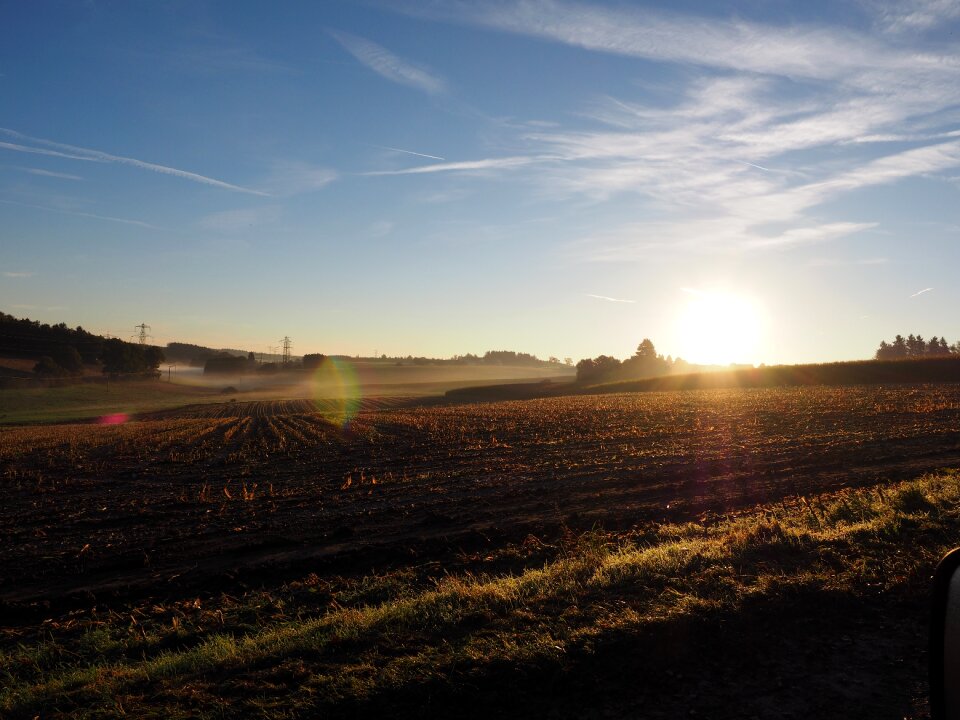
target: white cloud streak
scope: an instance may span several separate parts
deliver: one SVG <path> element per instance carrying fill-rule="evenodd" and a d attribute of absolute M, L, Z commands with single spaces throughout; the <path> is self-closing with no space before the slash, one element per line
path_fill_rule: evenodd
<path fill-rule="evenodd" d="M 149 171 L 172 176 L 211 186 L 238 192 L 267 197 L 268 193 L 236 185 L 195 173 L 134 158 L 115 155 L 98 150 L 74 146 L 34 137 L 6 128 L 0 128 L 0 132 L 18 140 L 46 146 L 41 148 L 12 143 L 0 142 L 0 148 L 22 152 L 91 162 L 112 163 L 130 166 Z M 56 148 L 51 150 L 46 148 Z"/>
<path fill-rule="evenodd" d="M 38 148 L 0 141 L 0 148 L 20 152 L 84 161 L 101 162 L 105 162 L 92 157 L 74 154 L 70 154 L 42 148 Z M 11 132 L 4 129 L 0 127 L 0 132 Z"/>
<path fill-rule="evenodd" d="M 871 39 L 853 32 L 814 26 L 795 25 L 783 27 L 745 21 L 723 22 L 713 18 L 695 18 L 646 9 L 604 8 L 586 4 L 548 0 L 527 0 L 519 2 L 477 2 L 448 5 L 410 6 L 411 13 L 443 20 L 479 25 L 507 32 L 532 36 L 594 51 L 661 61 L 688 63 L 732 70 L 801 78 L 834 79 L 843 77 L 851 71 L 869 68 L 905 67 L 923 69 L 949 60 L 935 54 L 922 54 L 902 51 L 896 52 Z"/>
<path fill-rule="evenodd" d="M 394 152 L 412 155 L 441 161 L 445 161 L 446 158 L 438 156 L 402 149 L 393 147 L 378 145 L 372 145 L 376 147 Z"/>
<path fill-rule="evenodd" d="M 75 181 L 81 181 L 85 178 L 76 175 L 35 168 L 20 168 L 24 171 L 30 174 L 44 177 L 48 177 L 60 179 L 65 179 Z"/>
<path fill-rule="evenodd" d="M 632 304 L 636 302 L 635 300 L 627 299 L 623 299 L 617 298 L 601 295 L 586 293 L 585 296 L 591 298 L 614 303 L 625 303 Z"/>
<path fill-rule="evenodd" d="M 140 227 L 153 230 L 159 229 L 158 227 L 143 221 L 129 219 L 84 212 L 64 209 L 40 205 L 31 204 L 8 200 L 0 199 L 0 203 L 34 209 L 61 214 L 100 220 Z"/>
<path fill-rule="evenodd" d="M 372 171 L 361 174 L 369 176 L 384 176 L 422 174 L 444 172 L 462 172 L 513 169 L 521 167 L 544 160 L 544 158 L 521 156 L 432 164 L 397 170 Z"/>
<path fill-rule="evenodd" d="M 623 5 L 616 9 L 559 0 L 522 0 L 510 3 L 493 1 L 406 5 L 409 14 L 527 36 L 592 51 L 659 63 L 654 69 L 638 64 L 638 71 L 661 72 L 665 63 L 682 68 L 673 86 L 633 98 L 602 97 L 582 112 L 580 126 L 521 126 L 524 162 L 485 161 L 490 172 L 521 168 L 523 181 L 536 184 L 545 197 L 562 200 L 577 196 L 596 203 L 627 194 L 639 195 L 638 220 L 615 227 L 600 227 L 570 247 L 575 259 L 599 261 L 635 260 L 678 250 L 776 252 L 834 241 L 877 228 L 869 218 L 839 218 L 835 201 L 861 189 L 917 178 L 938 178 L 959 167 L 960 56 L 955 46 L 927 42 L 905 43 L 900 35 L 810 24 L 775 25 L 739 19 L 697 17 Z M 908 0 L 873 5 L 875 21 L 889 29 L 933 27 L 941 19 L 955 18 L 956 0 Z M 470 167 L 449 163 L 383 174 L 453 171 Z"/>
<path fill-rule="evenodd" d="M 4 271 L 2 276 L 9 278 L 27 278 L 32 277 L 36 274 L 34 272 L 16 271 Z"/>
<path fill-rule="evenodd" d="M 926 288 L 914 293 L 913 294 L 908 297 L 910 298 L 914 298 L 934 290 L 934 288 L 930 287 L 931 288 Z"/>
<path fill-rule="evenodd" d="M 390 81 L 417 89 L 432 95 L 441 94 L 445 89 L 445 81 L 427 70 L 397 56 L 385 48 L 369 40 L 340 31 L 330 31 L 331 36 L 348 52 L 362 64 Z"/>
<path fill-rule="evenodd" d="M 880 24 L 886 31 L 896 33 L 924 31 L 943 23 L 960 17 L 960 2 L 956 0 L 896 0 L 892 2 L 884 2 L 874 3 L 873 7 L 877 14 Z"/>

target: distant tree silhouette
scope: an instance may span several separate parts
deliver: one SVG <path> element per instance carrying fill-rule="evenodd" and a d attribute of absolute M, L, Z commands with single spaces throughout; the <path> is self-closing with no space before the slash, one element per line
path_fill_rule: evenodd
<path fill-rule="evenodd" d="M 622 362 L 615 358 L 603 355 L 593 359 L 585 359 L 577 363 L 577 381 L 595 383 L 622 380 L 631 380 L 664 375 L 681 368 L 687 368 L 688 364 L 678 358 L 674 360 L 657 354 L 655 346 L 649 338 L 645 338 L 638 346 L 634 355 Z"/>
<path fill-rule="evenodd" d="M 926 351 L 926 343 L 924 339 L 921 335 L 916 335 L 910 334 L 907 339 L 907 353 L 908 357 L 921 357 L 925 355 Z"/>
<path fill-rule="evenodd" d="M 102 359 L 104 372 L 114 376 L 152 373 L 164 359 L 163 351 L 158 347 L 135 344 L 113 338 L 104 341 Z"/>
<path fill-rule="evenodd" d="M 155 346 L 147 346 L 144 350 L 144 361 L 147 369 L 156 369 L 165 359 L 164 351 L 160 348 Z"/>
<path fill-rule="evenodd" d="M 634 355 L 623 363 L 625 374 L 632 378 L 651 377 L 666 374 L 670 369 L 670 364 L 661 356 L 657 354 L 654 344 L 649 338 L 645 338 L 638 346 Z"/>
<path fill-rule="evenodd" d="M 35 357 L 48 356 L 55 360 L 60 349 L 70 345 L 78 351 L 84 362 L 92 363 L 98 360 L 101 354 L 103 338 L 90 333 L 79 326 L 74 330 L 61 323 L 53 325 L 32 321 L 27 318 L 19 319 L 0 311 L 0 351 L 22 357 Z"/>
<path fill-rule="evenodd" d="M 304 369 L 311 370 L 318 368 L 327 357 L 323 354 L 305 354 L 302 359 L 302 365 Z"/>
<path fill-rule="evenodd" d="M 950 354 L 950 348 L 947 342 L 944 338 L 938 338 L 937 336 L 933 336 L 928 342 L 926 352 L 927 355 L 933 357 L 942 357 Z"/>
<path fill-rule="evenodd" d="M 527 353 L 511 351 L 487 351 L 484 355 L 482 359 L 484 363 L 503 365 L 521 366 L 528 365 L 539 365 L 544 363 L 535 356 Z"/>
<path fill-rule="evenodd" d="M 601 355 L 594 359 L 584 359 L 577 363 L 576 367 L 577 371 L 576 377 L 578 382 L 598 382 L 603 380 L 614 374 L 621 366 L 621 361 L 611 356 Z"/>
<path fill-rule="evenodd" d="M 896 360 L 908 358 L 945 357 L 960 354 L 960 341 L 951 346 L 944 337 L 933 336 L 929 341 L 925 341 L 921 335 L 910 334 L 905 338 L 898 334 L 891 343 L 882 340 L 875 354 L 875 360 Z"/>

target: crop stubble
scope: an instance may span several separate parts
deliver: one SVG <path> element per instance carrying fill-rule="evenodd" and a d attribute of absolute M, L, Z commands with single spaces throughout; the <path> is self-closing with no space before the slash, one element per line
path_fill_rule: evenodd
<path fill-rule="evenodd" d="M 335 404 L 304 401 L 228 403 L 158 413 L 124 425 L 65 425 L 0 428 L 0 474 L 5 500 L 0 506 L 0 600 L 9 607 L 108 593 L 140 594 L 168 582 L 203 582 L 257 568 L 269 570 L 317 560 L 365 563 L 364 571 L 401 556 L 430 560 L 431 554 L 476 542 L 515 542 L 528 536 L 600 525 L 614 530 L 649 520 L 694 518 L 738 511 L 762 502 L 918 474 L 960 462 L 960 385 L 767 389 L 582 396 L 513 402 L 407 407 L 391 400 L 368 401 L 344 429 Z"/>

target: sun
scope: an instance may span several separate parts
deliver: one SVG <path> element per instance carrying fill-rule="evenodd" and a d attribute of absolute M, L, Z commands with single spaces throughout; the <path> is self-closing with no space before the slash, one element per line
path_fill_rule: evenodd
<path fill-rule="evenodd" d="M 701 364 L 727 365 L 733 363 L 752 363 L 756 360 L 763 329 L 763 319 L 759 304 L 745 296 L 723 291 L 706 291 L 683 289 L 688 296 L 687 304 L 680 311 L 677 322 L 677 336 L 681 350 L 680 357 L 692 363 Z"/>

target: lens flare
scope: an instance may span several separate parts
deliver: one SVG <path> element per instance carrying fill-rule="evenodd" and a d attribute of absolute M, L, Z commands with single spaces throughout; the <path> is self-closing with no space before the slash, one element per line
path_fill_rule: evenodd
<path fill-rule="evenodd" d="M 346 360 L 327 357 L 311 375 L 310 380 L 312 396 L 318 407 L 328 418 L 346 431 L 360 408 L 362 398 L 362 386 L 355 366 Z"/>
<path fill-rule="evenodd" d="M 130 416 L 125 413 L 114 413 L 99 417 L 96 422 L 97 424 L 112 425 L 124 424 L 130 420 Z"/>

